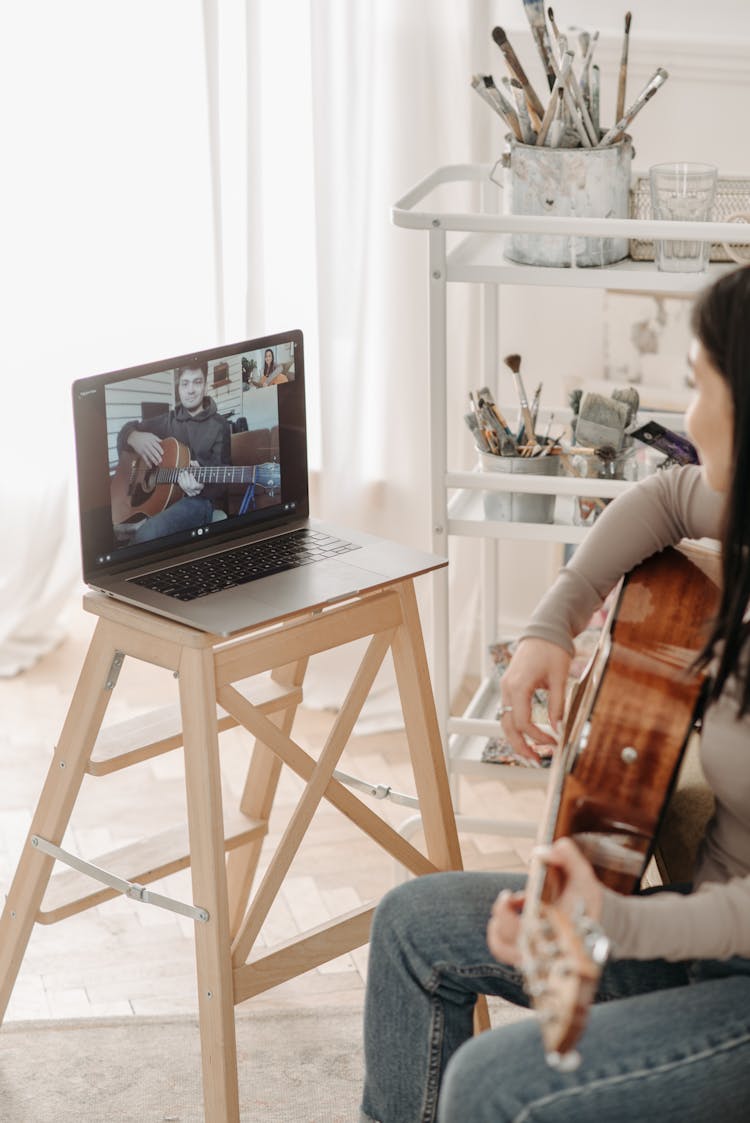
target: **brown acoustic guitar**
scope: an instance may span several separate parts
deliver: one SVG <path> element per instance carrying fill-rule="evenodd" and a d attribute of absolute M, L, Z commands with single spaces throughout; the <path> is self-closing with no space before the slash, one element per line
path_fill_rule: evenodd
<path fill-rule="evenodd" d="M 139 455 L 128 450 L 122 453 L 110 486 L 113 524 L 120 524 L 159 513 L 184 495 L 178 483 L 179 472 L 187 468 L 198 482 L 214 484 L 253 484 L 267 495 L 280 490 L 280 466 L 276 461 L 262 464 L 234 466 L 208 466 L 190 467 L 190 449 L 174 438 L 168 437 L 161 440 L 163 459 L 157 467 L 150 466 Z"/>
<path fill-rule="evenodd" d="M 641 563 L 622 580 L 613 597 L 611 611 L 594 655 L 569 697 L 560 745 L 554 756 L 546 807 L 538 840 L 545 845 L 562 836 L 570 836 L 590 860 L 602 882 L 619 893 L 631 893 L 639 883 L 651 855 L 654 838 L 678 772 L 686 743 L 699 713 L 706 676 L 691 667 L 705 639 L 705 627 L 718 607 L 718 586 L 708 574 L 711 554 L 702 565 L 679 549 L 668 548 Z M 545 1051 L 549 1062 L 570 1069 L 579 1062 L 575 1046 L 583 1030 L 609 946 L 602 933 L 582 915 L 571 918 L 554 905 L 560 888 L 554 871 L 532 858 L 521 923 L 523 969 L 532 1005 L 538 1012 Z"/>

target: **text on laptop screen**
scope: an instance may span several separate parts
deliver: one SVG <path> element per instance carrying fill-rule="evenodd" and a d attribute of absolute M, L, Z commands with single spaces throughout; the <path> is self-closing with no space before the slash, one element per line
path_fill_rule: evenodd
<path fill-rule="evenodd" d="M 303 350 L 301 333 L 295 331 L 79 380 L 73 387 L 84 574 L 95 572 L 188 543 L 308 516 Z"/>

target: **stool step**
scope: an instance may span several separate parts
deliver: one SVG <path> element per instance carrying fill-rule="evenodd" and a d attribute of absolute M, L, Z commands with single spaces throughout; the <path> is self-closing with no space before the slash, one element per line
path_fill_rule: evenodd
<path fill-rule="evenodd" d="M 88 773 L 97 776 L 106 775 L 178 748 L 183 745 L 182 726 L 179 706 L 175 704 L 157 709 L 101 729 L 92 757 L 85 768 Z M 278 683 L 268 675 L 259 675 L 236 684 L 236 689 L 248 700 L 266 715 L 302 703 L 302 688 Z M 217 727 L 220 732 L 238 725 L 237 721 L 217 705 Z"/>
<path fill-rule="evenodd" d="M 187 823 L 89 860 L 95 865 L 127 881 L 148 884 L 188 867 L 191 863 Z M 117 891 L 75 870 L 67 870 L 53 876 L 50 880 L 37 919 L 39 923 L 52 924 L 102 903 L 119 895 Z M 225 813 L 225 851 L 232 850 L 254 839 L 262 838 L 267 833 L 267 822 L 250 819 L 238 811 Z"/>

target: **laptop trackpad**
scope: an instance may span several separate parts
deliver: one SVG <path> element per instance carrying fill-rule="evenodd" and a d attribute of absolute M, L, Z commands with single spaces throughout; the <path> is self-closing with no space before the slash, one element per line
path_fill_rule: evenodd
<path fill-rule="evenodd" d="M 334 598 L 343 598 L 384 583 L 384 575 L 358 568 L 335 560 L 309 566 L 303 566 L 296 569 L 280 573 L 252 584 L 252 595 L 265 603 L 283 608 L 288 607 L 300 599 L 313 604 L 319 604 Z"/>

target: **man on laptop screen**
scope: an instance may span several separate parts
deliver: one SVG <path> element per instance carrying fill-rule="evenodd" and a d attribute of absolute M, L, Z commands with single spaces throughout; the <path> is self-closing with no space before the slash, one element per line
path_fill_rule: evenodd
<path fill-rule="evenodd" d="M 148 419 L 126 422 L 117 437 L 118 467 L 112 482 L 113 521 L 116 535 L 120 518 L 134 520 L 136 505 L 142 514 L 131 537 L 136 542 L 152 540 L 163 535 L 208 524 L 214 517 L 214 500 L 223 498 L 225 488 L 219 483 L 205 483 L 199 468 L 231 465 L 230 423 L 218 413 L 215 400 L 207 394 L 208 363 L 197 363 L 176 369 L 177 405 Z M 161 495 L 154 493 L 158 484 L 149 487 L 151 480 L 159 480 L 160 470 L 164 479 L 177 477 L 165 486 Z M 138 479 L 144 502 L 135 505 L 131 481 Z M 119 393 L 127 395 L 127 382 L 118 387 Z"/>

